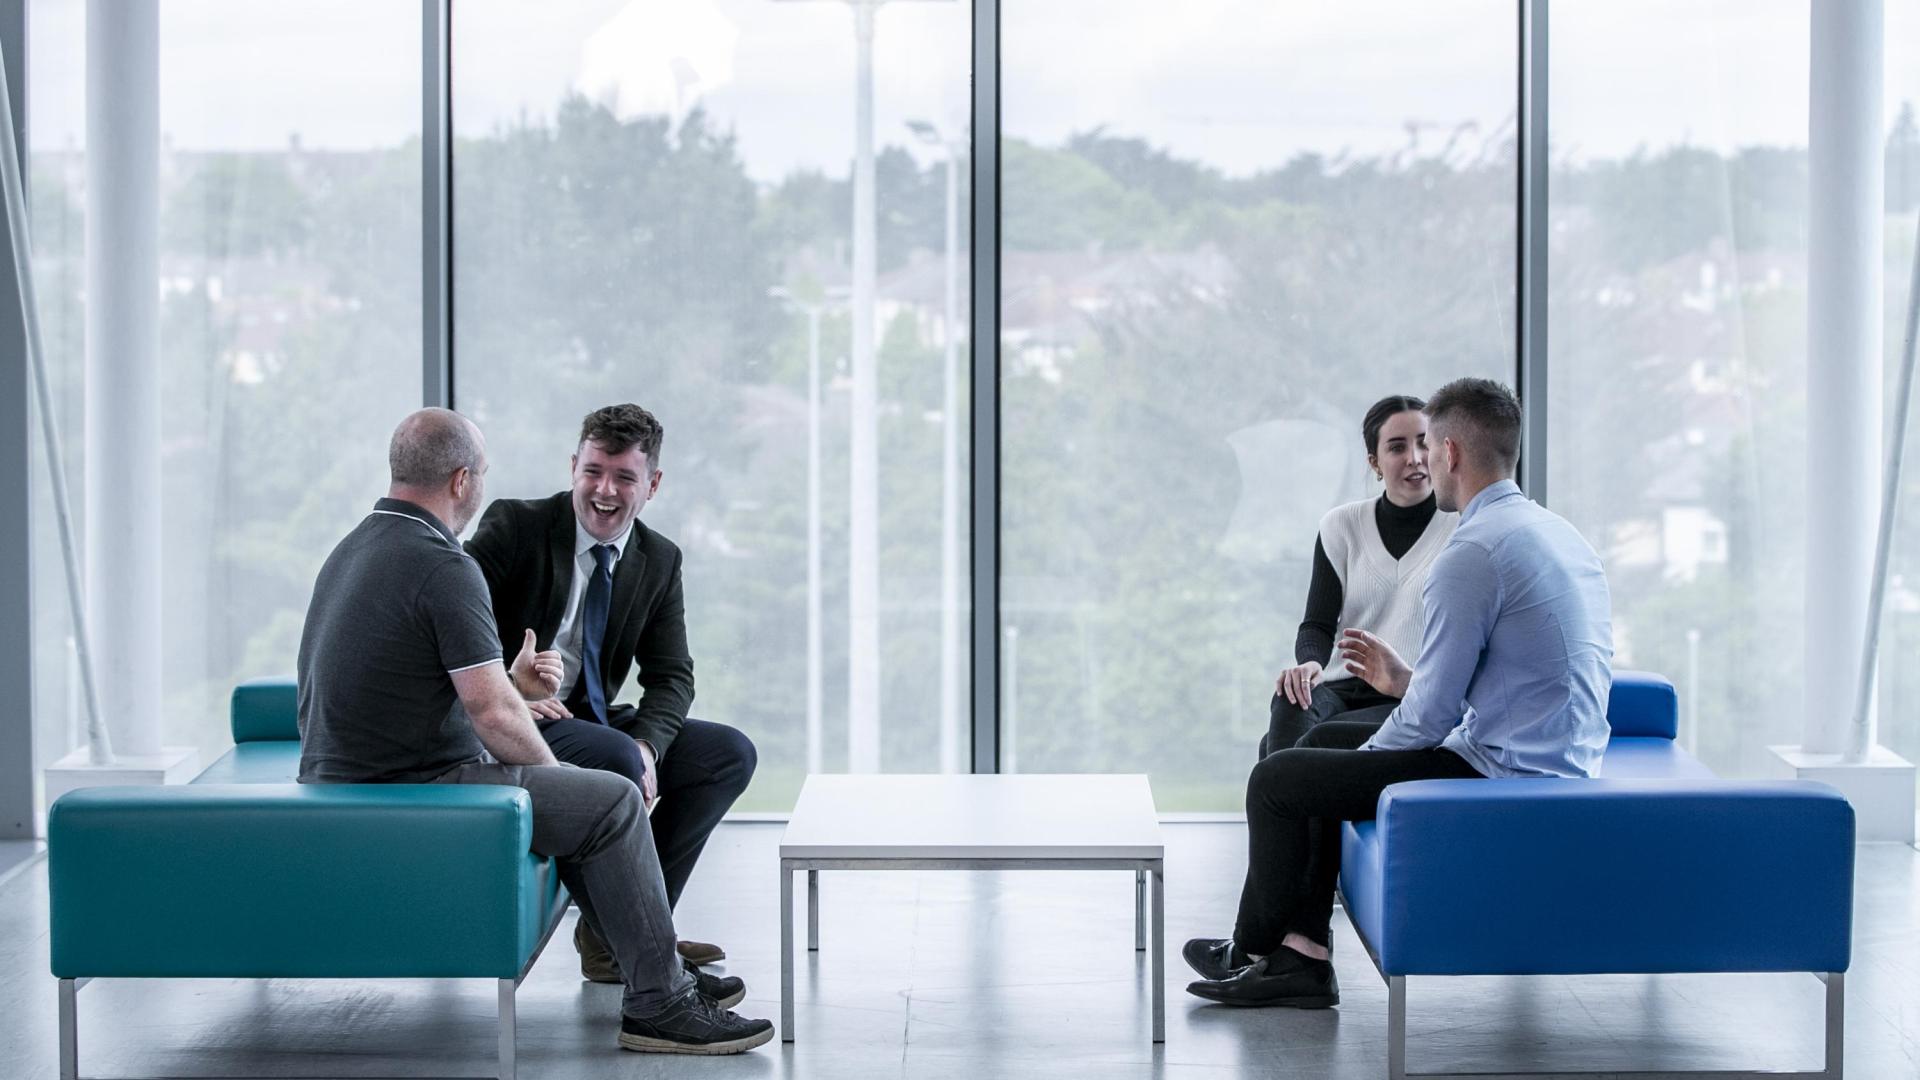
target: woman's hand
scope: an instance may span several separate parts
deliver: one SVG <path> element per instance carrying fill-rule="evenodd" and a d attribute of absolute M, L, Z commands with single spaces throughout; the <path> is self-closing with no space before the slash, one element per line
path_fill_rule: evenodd
<path fill-rule="evenodd" d="M 1349 669 L 1381 694 L 1396 698 L 1405 698 L 1412 672 L 1410 666 L 1381 638 L 1358 628 L 1349 628 L 1343 631 L 1339 644 Z"/>
<path fill-rule="evenodd" d="M 1281 673 L 1276 682 L 1276 694 L 1283 696 L 1298 707 L 1305 709 L 1311 706 L 1312 691 L 1319 682 L 1323 669 L 1318 661 L 1308 661 L 1295 667 L 1287 669 Z"/>

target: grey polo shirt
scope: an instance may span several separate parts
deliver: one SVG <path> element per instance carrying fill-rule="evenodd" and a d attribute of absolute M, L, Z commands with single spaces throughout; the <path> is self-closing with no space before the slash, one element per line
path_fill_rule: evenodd
<path fill-rule="evenodd" d="M 501 648 L 483 572 L 441 521 L 419 506 L 402 500 L 380 499 L 370 515 L 334 548 L 318 575 L 304 625 L 297 663 L 298 720 L 302 743 L 300 782 L 423 782 L 483 757 L 483 749 L 454 687 L 451 673 L 501 660 Z"/>

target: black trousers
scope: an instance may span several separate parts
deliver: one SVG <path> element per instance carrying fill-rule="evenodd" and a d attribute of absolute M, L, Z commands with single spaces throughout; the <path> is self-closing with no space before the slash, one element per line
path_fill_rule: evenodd
<path fill-rule="evenodd" d="M 749 783 L 757 765 L 757 751 L 745 734 L 725 725 L 689 718 L 658 767 L 657 792 L 662 800 L 649 819 L 670 909 L 675 906 L 713 829 Z M 541 733 L 557 758 L 577 766 L 618 773 L 640 787 L 645 764 L 634 738 L 618 729 L 576 717 L 541 724 Z"/>
<path fill-rule="evenodd" d="M 1313 690 L 1310 708 L 1303 709 L 1280 694 L 1275 694 L 1270 705 L 1270 727 L 1259 746 L 1259 757 L 1263 759 L 1271 753 L 1296 746 L 1304 735 L 1319 724 L 1333 720 L 1370 722 L 1378 727 L 1399 703 L 1399 699 L 1381 693 L 1358 677 L 1319 683 Z"/>
<path fill-rule="evenodd" d="M 1380 793 L 1391 784 L 1422 779 L 1478 778 L 1481 774 L 1450 750 L 1362 751 L 1357 749 L 1379 726 L 1377 722 L 1330 721 L 1314 726 L 1296 746 L 1265 757 L 1252 771 L 1246 799 L 1249 839 L 1249 863 L 1233 937 L 1248 952 L 1262 956 L 1276 950 L 1288 933 L 1297 933 L 1325 947 L 1330 944 L 1332 907 L 1341 857 L 1341 823 L 1373 819 Z"/>

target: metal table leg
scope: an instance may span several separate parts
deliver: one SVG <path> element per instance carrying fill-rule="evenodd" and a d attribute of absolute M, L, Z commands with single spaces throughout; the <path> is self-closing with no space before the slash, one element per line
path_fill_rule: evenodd
<path fill-rule="evenodd" d="M 1146 889 L 1146 870 L 1135 870 L 1135 943 L 1136 951 L 1144 951 L 1146 947 L 1145 909 Z"/>
<path fill-rule="evenodd" d="M 807 899 L 808 949 L 811 953 L 819 950 L 819 936 L 818 915 L 819 903 L 818 870 L 810 868 L 807 872 Z"/>
<path fill-rule="evenodd" d="M 793 896 L 792 875 L 795 869 L 791 861 L 782 859 L 780 881 L 781 933 L 781 1033 L 783 1042 L 794 1042 L 794 953 L 793 930 Z"/>
<path fill-rule="evenodd" d="M 1152 864 L 1152 949 L 1150 957 L 1150 969 L 1152 981 L 1152 1040 L 1158 1045 L 1165 1042 L 1165 980 L 1163 967 L 1165 951 L 1164 930 L 1164 862 L 1156 859 Z"/>

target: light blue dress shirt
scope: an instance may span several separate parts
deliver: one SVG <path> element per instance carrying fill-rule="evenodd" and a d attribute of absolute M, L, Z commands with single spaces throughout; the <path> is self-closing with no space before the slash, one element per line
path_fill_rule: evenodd
<path fill-rule="evenodd" d="M 1443 747 L 1458 754 L 1484 776 L 1597 776 L 1609 735 L 1606 713 L 1611 681 L 1610 595 L 1600 557 L 1569 523 L 1528 499 L 1510 479 L 1487 487 L 1469 502 L 1449 543 L 1432 565 L 1423 593 L 1425 618 L 1421 649 L 1405 697 L 1363 749 L 1389 750 Z"/>

